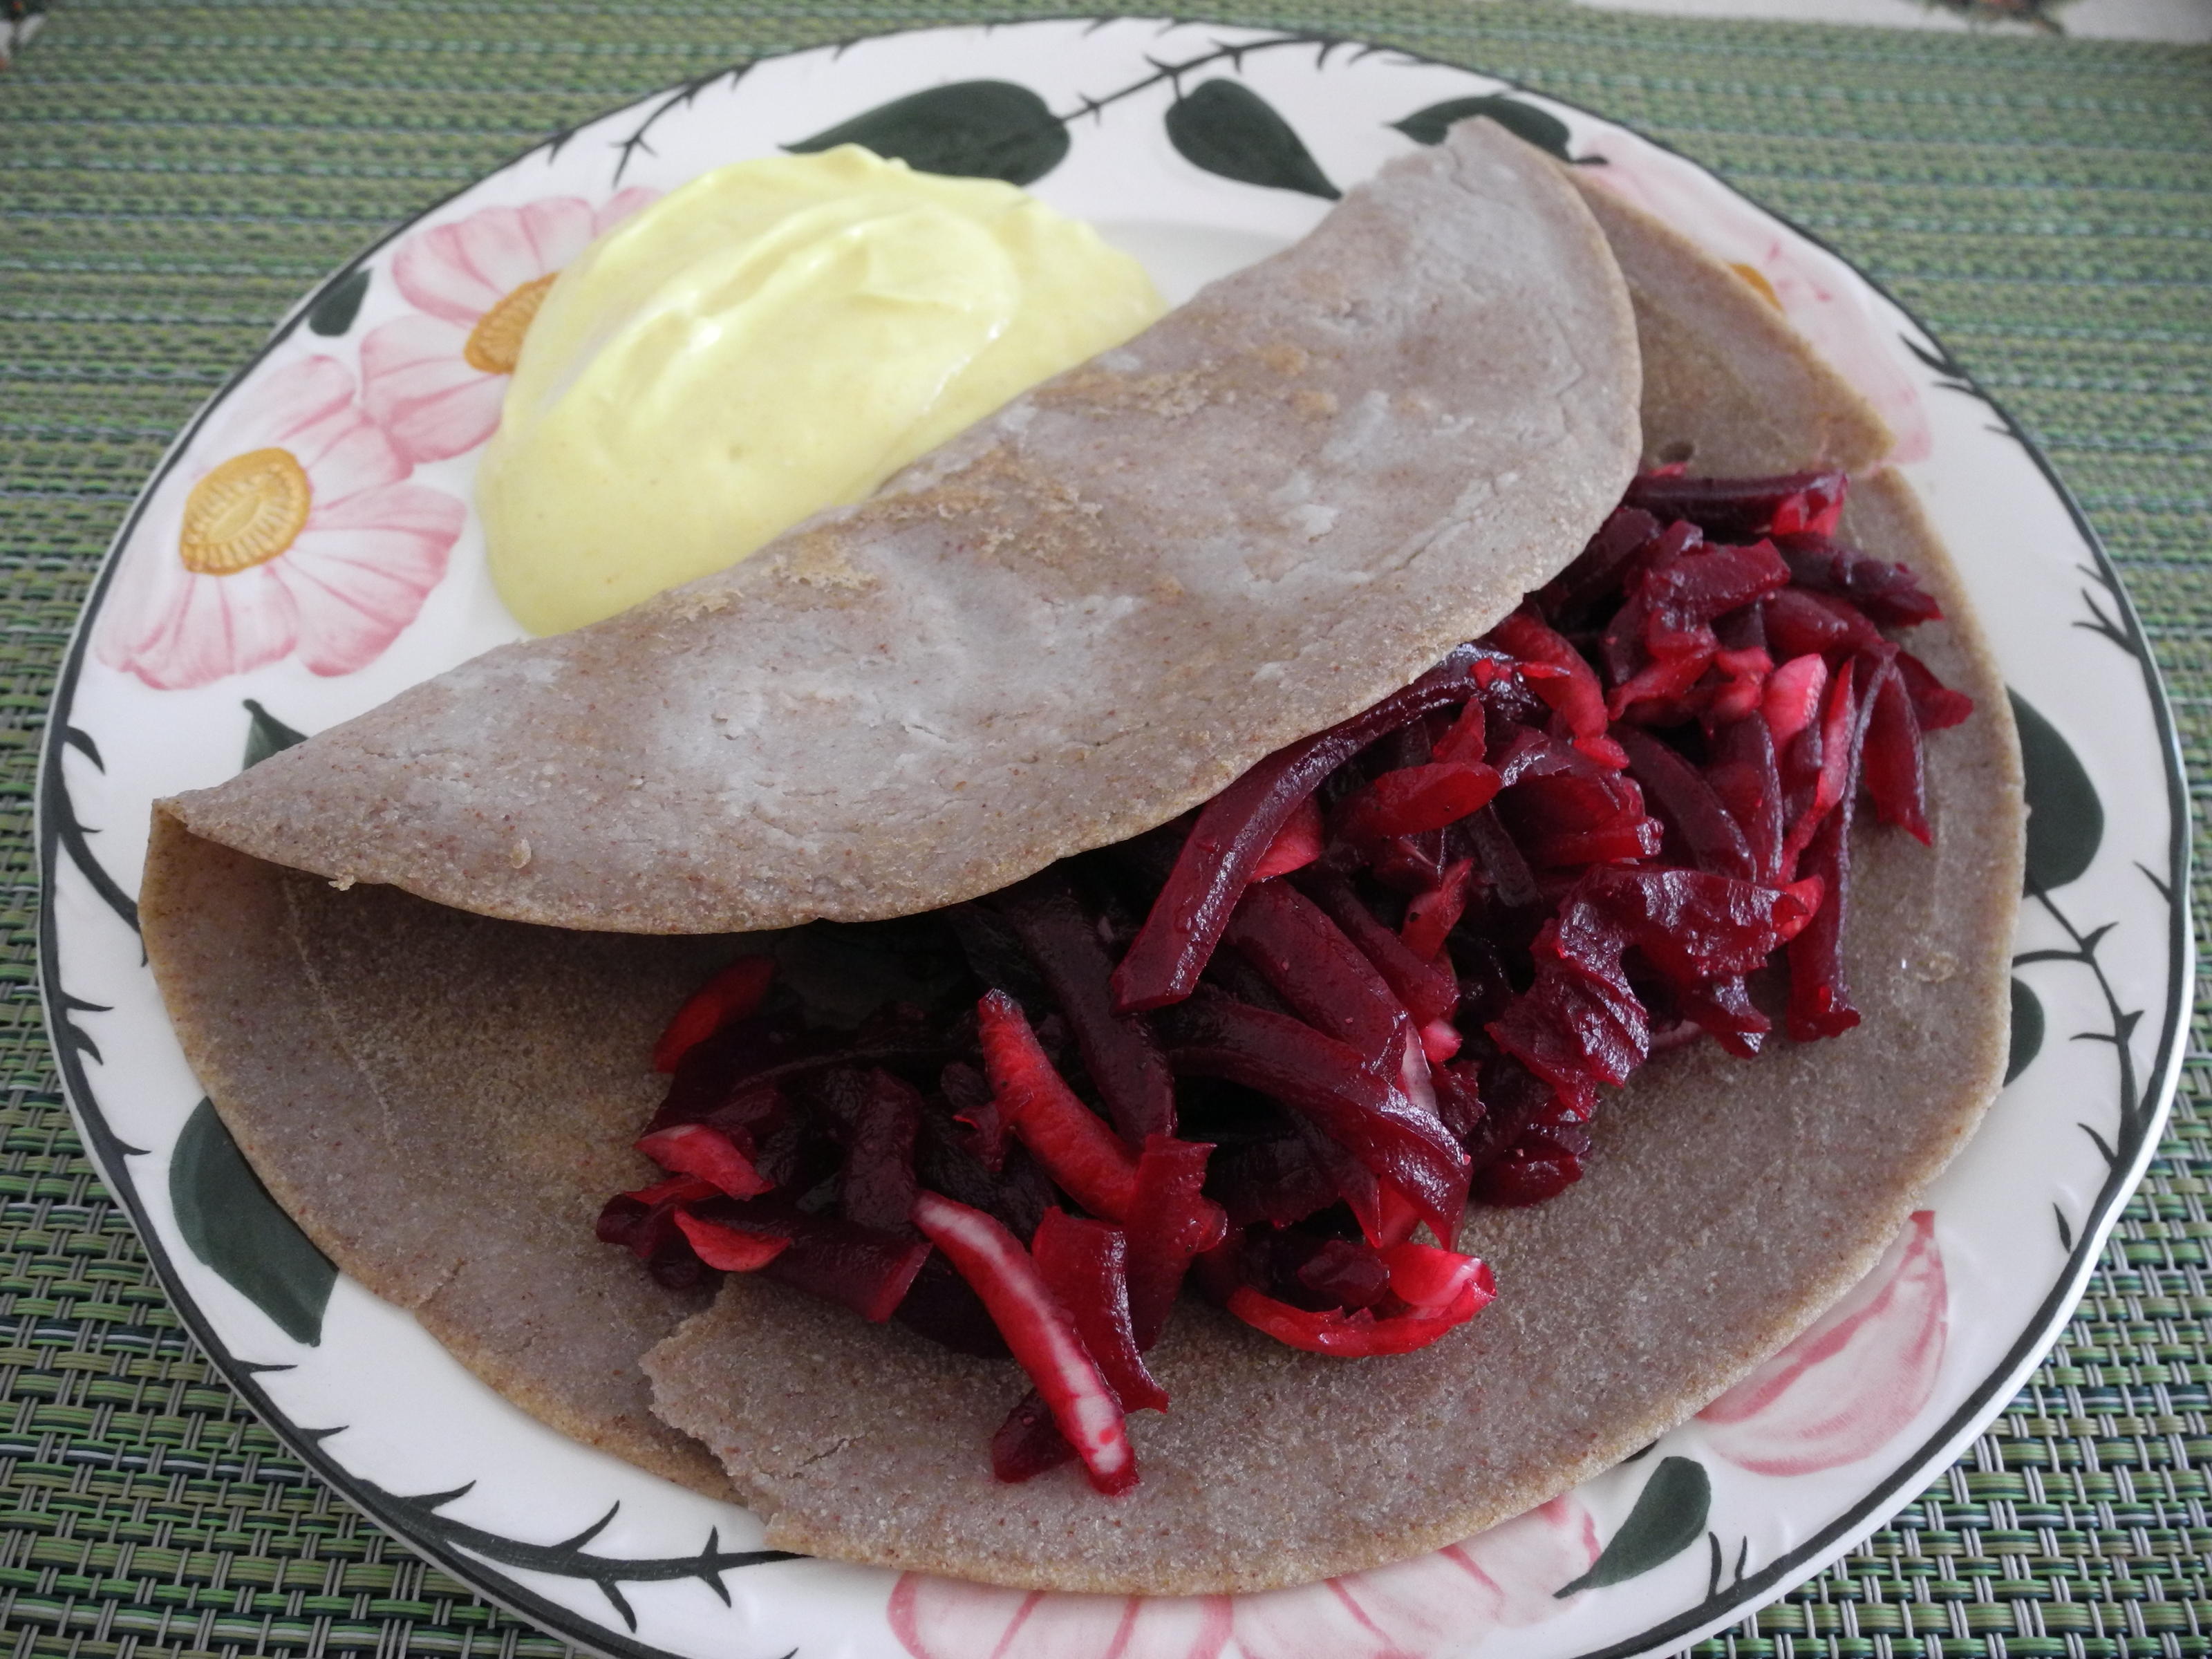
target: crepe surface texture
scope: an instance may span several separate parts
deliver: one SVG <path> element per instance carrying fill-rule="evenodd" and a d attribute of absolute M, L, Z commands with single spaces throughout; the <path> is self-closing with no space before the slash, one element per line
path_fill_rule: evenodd
<path fill-rule="evenodd" d="M 912 914 L 1005 886 L 1059 857 L 1142 832 L 1212 795 L 1267 751 L 1365 708 L 1492 623 L 1574 553 L 1617 501 L 1637 461 L 1638 358 L 1626 293 L 1593 218 L 1549 161 L 1486 121 L 1383 169 L 1289 251 L 1215 283 L 1130 343 L 1039 387 L 894 479 L 876 499 L 815 518 L 745 562 L 575 633 L 496 649 L 176 808 L 194 831 L 263 858 L 511 919 L 630 933 L 705 933 Z"/>
<path fill-rule="evenodd" d="M 374 1291 L 409 1307 L 477 1373 L 547 1422 L 706 1492 L 736 1492 L 767 1518 L 771 1545 L 1017 1585 L 1155 1593 L 1255 1589 L 1351 1571 L 1454 1541 L 1601 1471 L 1695 1411 L 1791 1338 L 1873 1263 L 1996 1091 L 2005 1054 L 2008 960 L 2023 823 L 2017 753 L 2002 690 L 1952 568 L 1901 482 L 1878 473 L 1855 488 L 1844 533 L 1878 556 L 1910 562 L 1951 619 L 1916 631 L 1913 649 L 1978 703 L 1974 719 L 1928 743 L 1932 851 L 1894 830 L 1856 834 L 1848 966 L 1865 1024 L 1842 1038 L 1736 1061 L 1706 1043 L 1661 1058 L 1602 1103 L 1589 1176 L 1559 1199 L 1528 1211 L 1474 1211 L 1460 1243 L 1495 1264 L 1501 1297 L 1474 1322 L 1413 1355 L 1347 1362 L 1296 1352 L 1188 1301 L 1152 1357 L 1174 1410 L 1131 1419 L 1145 1480 L 1127 1498 L 1102 1500 L 1068 1468 L 1013 1488 L 993 1481 L 982 1448 L 1027 1382 L 1010 1363 L 976 1361 L 735 1274 L 711 1305 L 657 1287 L 629 1256 L 592 1239 L 599 1203 L 653 1175 L 627 1144 L 656 1097 L 643 1060 L 660 1023 L 711 966 L 758 940 L 617 938 L 483 918 L 365 883 L 349 890 L 204 839 L 195 803 L 159 811 L 142 897 L 148 946 L 187 1055 L 253 1164 L 319 1245 Z M 1881 449 L 1881 423 L 1739 282 L 1652 221 L 1593 194 L 1645 336 L 1645 453 L 1687 450 L 1700 472 L 1870 460 Z"/>

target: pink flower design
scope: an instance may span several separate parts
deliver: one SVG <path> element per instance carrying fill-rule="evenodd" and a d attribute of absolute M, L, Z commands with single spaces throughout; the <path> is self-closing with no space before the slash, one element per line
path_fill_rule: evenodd
<path fill-rule="evenodd" d="M 447 494 L 405 482 L 412 465 L 356 403 L 352 374 L 332 357 L 317 356 L 285 365 L 243 391 L 198 451 L 222 458 L 167 479 L 152 534 L 139 538 L 120 573 L 94 644 L 100 660 L 163 690 L 194 687 L 294 654 L 318 675 L 349 674 L 372 663 L 415 617 L 441 575 L 466 515 L 462 503 Z"/>
<path fill-rule="evenodd" d="M 888 1615 L 893 1632 L 915 1659 L 1217 1659 L 1230 1637 L 1231 1598 L 1220 1595 L 1200 1597 L 1130 1597 L 1026 1592 L 908 1572 L 896 1583 Z"/>
<path fill-rule="evenodd" d="M 1583 176 L 1664 221 L 1734 268 L 1773 303 L 1820 356 L 1873 404 L 1890 428 L 1895 441 L 1887 459 L 1900 465 L 1925 459 L 1932 450 L 1932 434 L 1917 386 L 1895 356 L 1893 343 L 1857 293 L 1844 287 L 1817 259 L 1793 245 L 1771 219 L 1688 162 L 1629 134 L 1607 135 L 1603 151 L 1606 165 L 1584 168 Z"/>
<path fill-rule="evenodd" d="M 1463 1542 L 1418 1558 L 1316 1585 L 1235 1599 L 1235 1633 L 1247 1659 L 1436 1659 L 1459 1653 L 1487 1632 L 1540 1624 L 1564 1607 L 1554 1592 L 1587 1571 L 1601 1551 L 1594 1518 L 1571 1492 Z"/>
<path fill-rule="evenodd" d="M 1931 1211 L 1917 1212 L 1877 1267 L 1807 1331 L 1740 1384 L 1698 1413 L 1715 1452 L 1755 1473 L 1786 1476 L 1830 1469 L 1869 1456 L 1901 1432 L 1925 1406 L 1934 1391 L 1948 1340 L 1948 1288 Z"/>
<path fill-rule="evenodd" d="M 373 329 L 361 343 L 364 405 L 410 459 L 420 463 L 459 455 L 486 441 L 498 425 L 504 392 L 526 331 L 554 277 L 597 236 L 658 196 L 658 191 L 634 187 L 596 208 L 579 198 L 547 198 L 520 207 L 491 207 L 423 232 L 404 244 L 392 263 L 394 283 L 418 312 Z"/>
<path fill-rule="evenodd" d="M 904 1575 L 893 1591 L 889 1611 L 891 1629 L 915 1659 L 1218 1659 L 1233 1635 L 1241 1659 L 1443 1659 L 1487 1631 L 1533 1626 L 1561 1608 L 1553 1592 L 1588 1571 L 1600 1550 L 1594 1518 L 1571 1493 L 1464 1542 L 1409 1561 L 1309 1586 L 1244 1596 L 1141 1597 L 1055 1595 L 998 1589 L 915 1574 Z"/>

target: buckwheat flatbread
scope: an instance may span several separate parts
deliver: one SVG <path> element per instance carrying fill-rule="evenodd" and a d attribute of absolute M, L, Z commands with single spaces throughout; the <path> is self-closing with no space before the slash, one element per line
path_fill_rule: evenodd
<path fill-rule="evenodd" d="M 391 722 L 305 770 L 268 761 L 238 784 L 159 808 L 141 901 L 149 951 L 188 1058 L 257 1170 L 319 1245 L 372 1291 L 410 1309 L 476 1372 L 545 1422 L 705 1492 L 734 1493 L 766 1516 L 772 1545 L 1012 1584 L 1114 1591 L 1249 1590 L 1350 1571 L 1457 1540 L 1602 1469 L 1705 1404 L 1795 1334 L 1871 1265 L 1994 1094 L 2004 1064 L 2008 938 L 2021 873 L 2021 785 L 2005 698 L 1954 573 L 1903 483 L 1879 471 L 1856 483 L 1844 533 L 1872 553 L 1911 563 L 1950 619 L 1916 631 L 1913 649 L 1979 705 L 1974 719 L 1928 744 L 1933 851 L 1894 831 L 1857 835 L 1848 963 L 1865 1023 L 1844 1037 L 1738 1062 L 1703 1044 L 1657 1060 L 1606 1103 L 1585 1181 L 1535 1210 L 1473 1212 L 1460 1243 L 1495 1263 L 1503 1294 L 1479 1319 L 1416 1354 L 1346 1363 L 1294 1352 L 1193 1304 L 1153 1356 L 1175 1408 L 1131 1420 L 1145 1482 L 1127 1499 L 1102 1500 L 1068 1468 L 1014 1488 L 993 1482 L 981 1447 L 1027 1382 L 1010 1363 L 972 1360 L 735 1274 L 711 1304 L 662 1289 L 591 1231 L 600 1202 L 654 1173 L 627 1144 L 657 1097 L 645 1060 L 659 1024 L 711 967 L 760 939 L 644 938 L 531 925 L 429 902 L 329 854 L 319 826 L 374 777 L 399 805 L 468 797 L 441 754 L 463 680 L 421 702 L 434 738 Z M 1695 446 L 1698 470 L 1870 460 L 1881 425 L 1739 280 L 1643 216 L 1596 198 L 1644 333 L 1645 453 Z M 705 595 L 827 615 L 853 592 L 802 580 L 795 544 L 762 577 L 706 584 Z M 622 636 L 659 674 L 720 617 L 674 599 Z M 1410 678 L 1442 646 L 1392 663 L 1342 706 L 1302 690 L 1297 735 Z M 1574 538 L 1498 581 L 1506 604 L 1571 556 L 1620 486 L 1612 472 Z M 893 863 L 900 890 L 945 896 L 986 874 L 921 876 L 936 818 Z M 450 880 L 507 915 L 514 895 L 550 892 L 453 858 Z M 881 521 L 906 535 L 915 500 L 945 504 L 948 462 L 930 461 Z M 1182 429 L 1238 405 L 1188 411 L 1165 392 L 1115 417 Z M 622 879 L 591 927 L 626 927 L 662 902 Z M 831 867 L 813 894 L 874 915 L 845 887 L 844 843 L 823 842 Z M 1498 151 L 1498 139 L 1454 137 L 1437 168 Z M 1235 771 L 1183 760 L 1193 799 Z M 738 888 L 696 871 L 703 915 Z M 1034 811 L 1027 762 L 994 775 Z M 1214 337 L 1261 338 L 1209 311 Z M 587 744 L 597 716 L 579 713 L 566 736 Z M 634 769 L 639 727 L 623 726 L 623 770 Z"/>

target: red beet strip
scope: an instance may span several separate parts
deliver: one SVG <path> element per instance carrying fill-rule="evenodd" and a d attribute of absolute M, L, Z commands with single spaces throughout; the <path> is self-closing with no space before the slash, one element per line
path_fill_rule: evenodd
<path fill-rule="evenodd" d="M 1537 592 L 1535 603 L 1544 617 L 1555 619 L 1578 610 L 1620 586 L 1622 576 L 1638 552 L 1660 533 L 1660 520 L 1638 507 L 1624 506 L 1615 509 L 1575 561 Z"/>
<path fill-rule="evenodd" d="M 1058 1304 L 1018 1239 L 1000 1223 L 981 1212 L 924 1190 L 916 1200 L 913 1223 L 942 1251 L 983 1301 L 1016 1359 L 1030 1377 L 1063 1437 L 1073 1447 L 1094 1489 L 1111 1496 L 1127 1492 L 1139 1482 L 1136 1457 L 1127 1438 L 1122 1407 L 1085 1346 L 1070 1315 Z"/>
<path fill-rule="evenodd" d="M 1841 471 L 1820 471 L 1752 479 L 1728 479 L 1644 474 L 1632 482 L 1625 499 L 1626 506 L 1643 509 L 1664 520 L 1685 520 L 1695 522 L 1709 535 L 1717 538 L 1758 536 L 1774 529 L 1777 514 L 1795 497 L 1798 517 L 1794 527 L 1801 529 L 1840 507 L 1849 483 Z"/>
<path fill-rule="evenodd" d="M 635 1142 L 636 1149 L 673 1173 L 696 1177 L 732 1198 L 749 1198 L 768 1191 L 772 1185 L 726 1134 L 702 1123 L 675 1125 L 647 1134 Z"/>
<path fill-rule="evenodd" d="M 673 1219 L 705 1265 L 720 1271 L 747 1272 L 763 1268 L 789 1248 L 789 1238 L 754 1233 L 708 1221 L 678 1210 Z"/>
<path fill-rule="evenodd" d="M 812 1214 L 799 1210 L 787 1196 L 779 1194 L 749 1201 L 711 1200 L 696 1208 L 700 1218 L 749 1233 L 787 1238 L 790 1244 L 763 1269 L 764 1276 L 813 1296 L 846 1306 L 872 1323 L 890 1319 L 930 1255 L 927 1243 L 865 1228 L 833 1213 Z"/>
<path fill-rule="evenodd" d="M 1174 1079 L 1144 1017 L 1116 1012 L 1109 985 L 1115 965 L 1092 919 L 1084 911 L 1065 872 L 1049 868 L 1001 894 L 999 905 L 1068 1021 L 1086 1072 L 1124 1141 L 1133 1149 L 1149 1135 L 1173 1133 L 1175 1125 Z M 1313 815 L 1318 854 L 1318 810 Z"/>
<path fill-rule="evenodd" d="M 1850 1000 L 1844 972 L 1842 939 L 1848 915 L 1850 882 L 1850 837 L 1859 783 L 1861 758 L 1875 699 L 1869 694 L 1840 741 L 1844 748 L 1844 780 L 1835 807 L 1820 826 L 1808 847 L 1800 874 L 1823 884 L 1820 905 L 1787 946 L 1790 984 L 1784 1029 L 1794 1041 L 1808 1041 L 1840 1035 L 1860 1023 L 1861 1016 Z M 1869 656 L 1858 663 L 1869 676 L 1881 674 L 1888 664 Z M 1848 686 L 1854 678 L 1854 665 L 1847 665 L 1838 678 Z"/>
<path fill-rule="evenodd" d="M 1042 1395 L 1034 1388 L 1024 1395 L 991 1439 L 990 1452 L 994 1477 L 1005 1484 L 1018 1484 L 1075 1459 L 1076 1452 L 1060 1431 Z"/>
<path fill-rule="evenodd" d="M 1325 853 L 1325 823 L 1318 803 L 1310 795 L 1298 805 L 1252 872 L 1249 880 L 1255 884 L 1294 872 L 1316 861 Z M 1480 759 L 1479 753 L 1470 758 Z"/>
<path fill-rule="evenodd" d="M 1971 697 L 1946 687 L 1924 664 L 1910 652 L 1899 650 L 1896 659 L 1923 732 L 1945 729 L 1963 722 L 1973 712 L 1974 703 Z"/>
<path fill-rule="evenodd" d="M 1224 934 L 1224 942 L 1262 975 L 1275 994 L 1311 1026 L 1344 1042 L 1375 1066 L 1395 1066 L 1411 1031 L 1406 1012 L 1375 968 L 1320 908 L 1292 886 L 1273 882 L 1246 889 Z"/>
<path fill-rule="evenodd" d="M 1377 738 L 1434 709 L 1463 702 L 1476 690 L 1475 667 L 1491 654 L 1473 645 L 1461 647 L 1411 685 L 1334 728 L 1280 749 L 1258 763 L 1206 804 L 1181 850 L 1166 884 L 1112 979 L 1116 1006 L 1125 1013 L 1161 1007 L 1189 996 L 1252 872 L 1293 813 L 1330 773 Z"/>
<path fill-rule="evenodd" d="M 1087 1210 L 1111 1219 L 1127 1219 L 1133 1206 L 1137 1164 L 1115 1133 L 1073 1092 L 1043 1051 L 1018 1004 L 1001 990 L 987 993 L 978 1004 L 979 1037 L 994 1097 L 1006 1121 L 1057 1183 Z"/>
<path fill-rule="evenodd" d="M 1813 532 L 1778 534 L 1773 539 L 1798 586 L 1848 599 L 1876 622 L 1902 628 L 1942 618 L 1937 600 L 1920 587 L 1913 573 L 1905 565 L 1881 561 Z"/>
<path fill-rule="evenodd" d="M 1793 657 L 1775 669 L 1767 679 L 1759 709 L 1778 751 L 1794 739 L 1797 734 L 1818 719 L 1826 693 L 1829 674 L 1826 659 L 1815 652 Z"/>
<path fill-rule="evenodd" d="M 1448 865 L 1437 883 L 1410 899 L 1399 938 L 1411 953 L 1425 961 L 1434 961 L 1444 945 L 1445 939 L 1464 913 L 1474 866 L 1473 859 L 1460 859 Z"/>
<path fill-rule="evenodd" d="M 1341 876 L 1317 875 L 1300 880 L 1300 887 L 1366 957 L 1418 1024 L 1448 1018 L 1457 1008 L 1460 988 L 1448 969 L 1414 955 L 1392 931 L 1383 925 Z"/>
<path fill-rule="evenodd" d="M 904 1226 L 918 1188 L 914 1163 L 922 1112 L 921 1097 L 911 1085 L 878 1067 L 862 1072 L 855 1068 L 830 1074 L 817 1097 L 834 1120 L 846 1154 L 839 1180 L 838 1200 L 841 1214 L 858 1225 L 890 1233 Z"/>
<path fill-rule="evenodd" d="M 1142 1409 L 1167 1410 L 1170 1398 L 1146 1367 L 1136 1343 L 1129 1310 L 1127 1238 L 1122 1228 L 1069 1215 L 1055 1207 L 1047 1211 L 1030 1248 L 1039 1274 L 1059 1304 L 1071 1314 L 1084 1345 L 1127 1413 Z"/>
<path fill-rule="evenodd" d="M 660 1073 L 673 1073 L 686 1053 L 724 1026 L 754 1012 L 765 997 L 773 976 L 774 961 L 767 957 L 742 957 L 712 978 L 684 1003 L 656 1042 L 652 1058 L 653 1069 Z"/>
<path fill-rule="evenodd" d="M 1852 739 L 1859 716 L 1853 673 L 1848 665 L 1832 677 L 1820 722 L 1820 760 L 1809 797 L 1785 839 L 1782 862 L 1785 873 L 1794 871 L 1803 850 L 1821 823 L 1841 804 L 1856 774 L 1856 757 Z"/>
<path fill-rule="evenodd" d="M 1372 1172 L 1413 1202 L 1440 1238 L 1454 1235 L 1464 1202 L 1468 1170 L 1466 1156 L 1432 1111 L 1423 1112 L 1389 1080 L 1373 1072 L 1357 1051 L 1294 1018 L 1258 1008 L 1206 988 L 1179 1008 L 1165 1036 L 1177 1073 L 1224 1078 L 1258 1090 L 1305 1116 Z"/>
<path fill-rule="evenodd" d="M 1449 1250 L 1407 1240 L 1390 1245 L 1379 1252 L 1389 1273 L 1390 1292 L 1412 1308 L 1430 1310 L 1449 1308 L 1459 1303 L 1471 1288 L 1484 1285 L 1486 1267 L 1480 1260 Z"/>
<path fill-rule="evenodd" d="M 1137 1194 L 1127 1228 L 1127 1273 L 1133 1334 L 1138 1352 L 1148 1352 L 1162 1334 L 1192 1258 L 1220 1244 L 1228 1224 L 1220 1206 L 1202 1195 L 1212 1146 L 1156 1135 L 1149 1139 L 1138 1161 Z"/>
<path fill-rule="evenodd" d="M 1553 672 L 1528 677 L 1529 688 L 1566 723 L 1578 748 L 1601 763 L 1616 769 L 1626 763 L 1611 734 L 1603 689 L 1592 665 L 1571 643 L 1541 620 L 1532 608 L 1525 605 L 1498 623 L 1490 637 L 1525 663 L 1542 665 Z"/>
<path fill-rule="evenodd" d="M 1617 735 L 1628 759 L 1630 772 L 1664 822 L 1672 825 L 1698 868 L 1749 881 L 1756 873 L 1750 843 L 1743 830 L 1705 778 L 1674 749 L 1639 728 L 1624 726 Z"/>
<path fill-rule="evenodd" d="M 1348 801 L 1341 815 L 1340 833 L 1344 840 L 1357 843 L 1418 836 L 1444 828 L 1488 805 L 1502 784 L 1496 770 L 1479 762 L 1447 761 L 1410 766 L 1386 772 L 1371 781 Z"/>
<path fill-rule="evenodd" d="M 1228 1299 L 1228 1310 L 1235 1316 L 1288 1346 L 1341 1358 L 1407 1353 L 1427 1346 L 1474 1316 L 1496 1297 L 1494 1275 L 1486 1264 L 1477 1263 L 1463 1289 L 1449 1305 L 1434 1309 L 1416 1309 L 1378 1316 L 1372 1310 L 1310 1311 L 1268 1297 L 1248 1285 L 1238 1287 Z"/>
<path fill-rule="evenodd" d="M 1748 715 L 1717 730 L 1708 744 L 1712 757 L 1705 773 L 1710 784 L 1744 833 L 1752 855 L 1753 878 L 1766 882 L 1779 881 L 1785 823 L 1777 745 L 1764 716 Z"/>
<path fill-rule="evenodd" d="M 1932 845 L 1932 835 L 1926 819 L 1924 757 L 1920 725 L 1899 667 L 1893 662 L 1882 668 L 1874 688 L 1862 760 L 1863 774 L 1880 820 L 1905 829 L 1925 845 Z"/>

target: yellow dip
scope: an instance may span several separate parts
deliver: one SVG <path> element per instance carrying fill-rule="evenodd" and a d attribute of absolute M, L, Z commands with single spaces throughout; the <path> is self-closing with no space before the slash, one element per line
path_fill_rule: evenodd
<path fill-rule="evenodd" d="M 533 633 L 557 633 L 612 615 L 661 590 L 733 563 L 816 510 L 865 498 L 890 475 L 1031 386 L 1129 338 L 1165 309 L 1142 268 L 1089 228 L 1000 181 L 933 176 L 848 145 L 823 153 L 744 161 L 708 173 L 621 223 L 560 274 L 531 325 L 476 486 L 494 582 L 510 611 Z"/>

